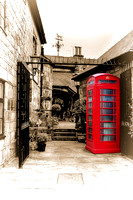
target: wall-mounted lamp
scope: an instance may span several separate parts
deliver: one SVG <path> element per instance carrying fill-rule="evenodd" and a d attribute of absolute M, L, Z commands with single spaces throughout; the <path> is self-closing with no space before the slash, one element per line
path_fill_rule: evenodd
<path fill-rule="evenodd" d="M 40 69 L 40 64 L 39 66 L 40 60 L 40 56 L 31 56 L 32 70 L 33 76 L 35 76 L 38 71 L 39 73 Z"/>

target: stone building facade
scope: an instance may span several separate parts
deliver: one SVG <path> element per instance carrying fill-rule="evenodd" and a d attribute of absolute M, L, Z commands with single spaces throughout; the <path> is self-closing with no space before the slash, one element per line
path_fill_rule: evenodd
<path fill-rule="evenodd" d="M 47 42 L 46 41 L 44 31 L 42 26 L 40 17 L 36 2 L 35 0 L 0 0 L 0 166 L 4 165 L 7 162 L 12 159 L 16 155 L 17 133 L 17 92 L 17 73 L 18 63 L 23 62 L 26 66 L 26 62 L 31 61 L 31 56 L 36 55 L 41 55 L 41 45 Z M 35 77 L 30 80 L 30 113 L 34 109 L 40 108 L 40 78 L 36 82 Z M 32 65 L 27 65 L 27 68 L 32 76 Z"/>

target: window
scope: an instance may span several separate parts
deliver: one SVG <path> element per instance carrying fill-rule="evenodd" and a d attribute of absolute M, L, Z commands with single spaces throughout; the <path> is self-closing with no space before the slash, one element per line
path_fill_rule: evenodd
<path fill-rule="evenodd" d="M 36 36 L 33 36 L 33 55 L 37 55 L 37 40 Z"/>
<path fill-rule="evenodd" d="M 99 83 L 109 83 L 116 84 L 117 82 L 117 80 L 99 80 Z"/>
<path fill-rule="evenodd" d="M 4 31 L 5 27 L 5 23 L 6 13 L 6 0 L 0 0 L 0 26 Z"/>
<path fill-rule="evenodd" d="M 3 134 L 3 129 L 4 125 L 3 127 L 4 113 L 4 85 L 2 81 L 0 81 L 0 136 L 4 135 Z"/>
<path fill-rule="evenodd" d="M 100 89 L 100 141 L 115 141 L 116 139 L 116 90 L 114 89 Z"/>
<path fill-rule="evenodd" d="M 92 98 L 93 92 L 94 91 L 90 90 L 88 92 L 88 139 L 90 140 L 94 139 L 92 137 Z"/>

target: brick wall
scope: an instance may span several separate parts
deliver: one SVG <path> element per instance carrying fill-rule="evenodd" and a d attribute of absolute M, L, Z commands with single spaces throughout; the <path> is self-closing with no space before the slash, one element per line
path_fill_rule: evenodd
<path fill-rule="evenodd" d="M 17 61 L 30 61 L 30 56 L 33 55 L 33 35 L 35 35 L 37 39 L 37 51 L 39 55 L 41 52 L 41 45 L 39 37 L 34 23 L 32 19 L 27 1 L 21 0 L 6 0 L 6 10 L 5 27 L 0 27 L 0 79 L 5 80 L 4 108 L 4 131 L 5 139 L 0 139 L 0 165 L 2 165 L 8 161 L 15 156 L 16 152 L 16 136 L 15 138 L 16 132 L 16 114 L 17 92 L 17 79 L 16 75 L 17 71 Z M 36 87 L 36 95 L 39 99 L 40 93 L 39 86 L 34 83 L 32 87 Z M 39 100 L 37 98 L 34 102 L 37 108 Z M 29 67 L 31 71 L 31 66 L 29 66 Z"/>

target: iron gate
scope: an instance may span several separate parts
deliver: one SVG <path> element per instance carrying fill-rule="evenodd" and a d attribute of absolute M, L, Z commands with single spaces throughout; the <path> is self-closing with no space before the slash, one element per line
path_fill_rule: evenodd
<path fill-rule="evenodd" d="M 21 62 L 18 63 L 17 74 L 17 151 L 19 158 L 19 169 L 23 164 L 24 160 L 26 159 L 29 154 L 29 96 L 30 78 L 30 73 L 25 65 Z"/>

